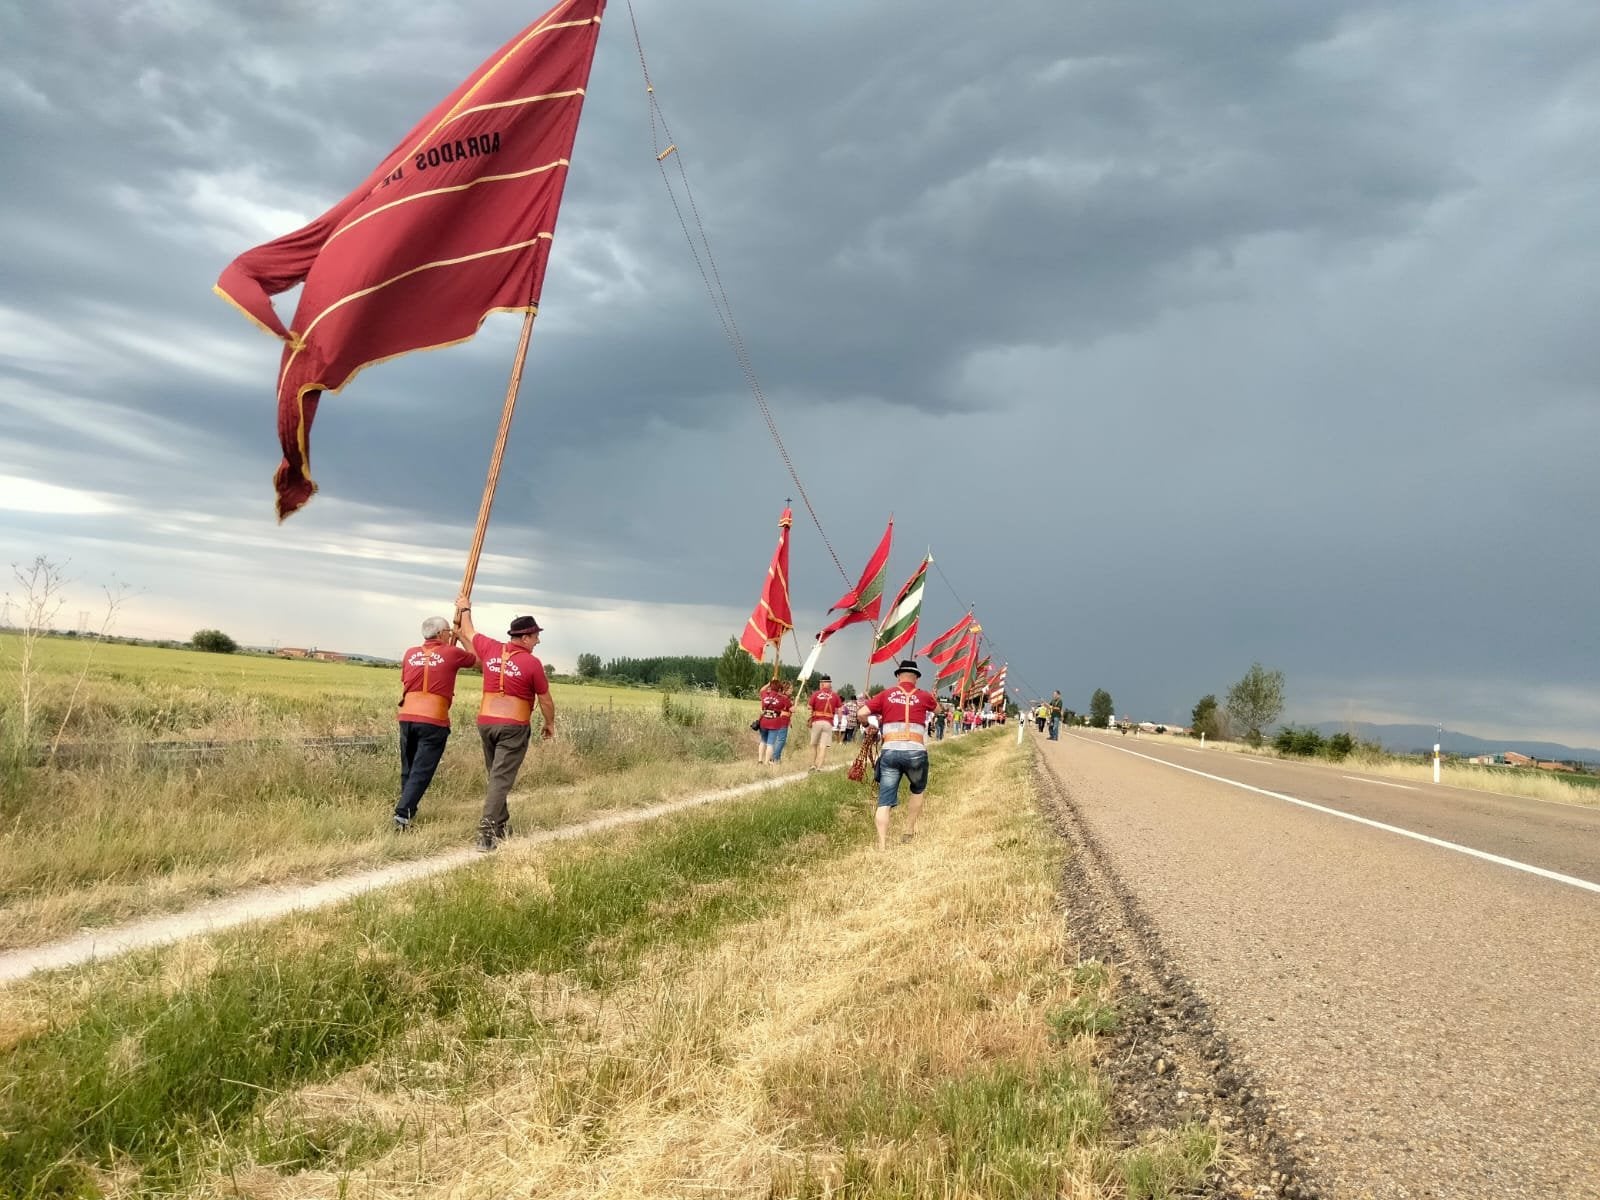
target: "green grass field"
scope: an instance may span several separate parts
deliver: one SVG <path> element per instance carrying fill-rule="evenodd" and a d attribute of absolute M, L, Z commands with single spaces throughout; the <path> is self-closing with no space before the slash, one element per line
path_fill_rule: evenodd
<path fill-rule="evenodd" d="M 281 735 L 330 736 L 385 730 L 392 724 L 399 695 L 399 668 L 276 658 L 250 654 L 222 654 L 52 637 L 37 642 L 40 729 L 50 737 L 60 728 L 81 674 L 82 682 L 63 736 L 76 740 L 101 736 L 191 739 Z M 556 683 L 551 686 L 558 708 L 650 709 L 660 704 L 658 692 L 641 689 Z M 478 674 L 462 674 L 455 717 L 470 716 Z M 0 664 L 14 667 L 20 647 L 17 635 L 0 634 Z M 17 691 L 13 677 L 0 694 L 0 706 L 10 717 Z"/>

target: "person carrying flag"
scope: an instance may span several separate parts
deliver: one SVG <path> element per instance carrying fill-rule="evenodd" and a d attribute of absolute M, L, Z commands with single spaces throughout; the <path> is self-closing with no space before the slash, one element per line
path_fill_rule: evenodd
<path fill-rule="evenodd" d="M 533 616 L 518 616 L 510 623 L 504 643 L 476 632 L 471 619 L 470 597 L 463 595 L 457 601 L 457 618 L 462 637 L 469 641 L 483 669 L 483 693 L 477 722 L 488 780 L 477 845 L 480 851 L 491 851 L 511 832 L 507 800 L 530 744 L 532 707 L 537 702 L 542 718 L 542 738 L 549 739 L 554 735 L 555 709 L 542 663 L 533 653 L 543 631 Z"/>
<path fill-rule="evenodd" d="M 887 850 L 891 812 L 897 806 L 899 786 L 902 776 L 907 780 L 909 795 L 906 827 L 901 839 L 905 843 L 914 837 L 928 780 L 927 732 L 930 718 L 939 705 L 935 696 L 917 686 L 922 672 L 913 659 L 903 660 L 896 669 L 896 686 L 873 696 L 859 707 L 859 717 L 879 729 L 883 741 L 878 763 L 879 793 L 875 819 L 879 850 Z"/>
<path fill-rule="evenodd" d="M 439 763 L 451 730 L 449 714 L 458 671 L 477 665 L 475 655 L 458 647 L 448 619 L 432 616 L 422 623 L 423 644 L 406 649 L 402 659 L 402 697 L 398 709 L 401 770 L 399 797 L 393 815 L 393 828 L 401 833 L 408 830 Z"/>
<path fill-rule="evenodd" d="M 818 689 L 809 697 L 810 715 L 809 738 L 813 753 L 813 762 L 809 770 L 816 771 L 823 769 L 832 739 L 835 717 L 842 703 L 840 697 L 831 687 L 831 676 L 824 674 L 818 678 Z"/>

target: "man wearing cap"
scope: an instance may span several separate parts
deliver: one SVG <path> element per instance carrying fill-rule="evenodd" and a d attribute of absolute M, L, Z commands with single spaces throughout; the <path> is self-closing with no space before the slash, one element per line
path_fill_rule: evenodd
<path fill-rule="evenodd" d="M 900 778 L 904 776 L 909 786 L 907 825 L 901 841 L 909 841 L 914 836 L 928 779 L 927 731 L 930 717 L 937 709 L 938 701 L 932 694 L 918 687 L 921 673 L 913 659 L 901 661 L 896 671 L 897 685 L 867 700 L 858 710 L 861 719 L 879 728 L 883 741 L 878 763 L 879 795 L 875 818 L 879 849 L 887 850 L 891 810 L 897 806 Z"/>
<path fill-rule="evenodd" d="M 834 719 L 842 703 L 840 697 L 831 687 L 831 676 L 824 674 L 818 678 L 818 689 L 809 697 L 810 713 L 809 737 L 813 753 L 813 762 L 809 770 L 818 771 L 824 767 L 834 728 Z"/>
<path fill-rule="evenodd" d="M 402 697 L 398 710 L 401 767 L 399 799 L 394 810 L 393 825 L 397 831 L 406 831 L 415 817 L 419 803 L 432 780 L 451 731 L 449 715 L 458 671 L 476 665 L 475 655 L 457 646 L 449 621 L 442 617 L 430 617 L 422 623 L 423 644 L 406 649 L 402 659 Z"/>
<path fill-rule="evenodd" d="M 555 709 L 542 663 L 533 653 L 543 630 L 532 616 L 518 616 L 511 622 L 504 643 L 476 632 L 471 619 L 470 596 L 458 598 L 458 623 L 462 634 L 470 643 L 483 669 L 483 694 L 477 723 L 488 777 L 486 799 L 479 827 L 478 850 L 491 851 L 509 834 L 508 797 L 529 747 L 532 707 L 536 701 L 542 717 L 542 737 L 549 740 L 554 734 Z"/>

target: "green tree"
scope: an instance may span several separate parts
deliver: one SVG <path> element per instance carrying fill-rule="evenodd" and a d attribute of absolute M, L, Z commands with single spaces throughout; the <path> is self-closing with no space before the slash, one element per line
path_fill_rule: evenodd
<path fill-rule="evenodd" d="M 1222 735 L 1222 719 L 1217 698 L 1214 694 L 1207 694 L 1200 699 L 1191 711 L 1191 736 L 1198 738 L 1203 735 L 1212 740 L 1218 740 Z"/>
<path fill-rule="evenodd" d="M 764 679 L 765 671 L 762 664 L 756 662 L 740 645 L 737 637 L 731 635 L 727 645 L 717 661 L 715 672 L 719 695 L 737 698 L 748 698 L 756 695 Z"/>
<path fill-rule="evenodd" d="M 577 660 L 577 672 L 580 677 L 588 679 L 598 677 L 601 672 L 601 660 L 599 655 L 591 653 L 580 653 Z"/>
<path fill-rule="evenodd" d="M 853 683 L 846 683 L 837 689 L 840 698 L 845 701 L 854 701 L 857 697 L 857 689 Z"/>
<path fill-rule="evenodd" d="M 1090 724 L 1094 727 L 1103 729 L 1107 728 L 1114 713 L 1114 704 L 1111 695 L 1105 689 L 1096 689 L 1091 698 L 1090 713 Z"/>
<path fill-rule="evenodd" d="M 191 644 L 194 649 L 209 652 L 229 654 L 236 652 L 239 645 L 228 635 L 220 630 L 206 629 L 195 632 L 191 639 Z"/>
<path fill-rule="evenodd" d="M 1257 661 L 1244 676 L 1228 690 L 1226 702 L 1227 713 L 1234 726 L 1253 747 L 1262 743 L 1262 731 L 1280 717 L 1284 704 L 1284 676 L 1280 670 L 1268 671 Z"/>

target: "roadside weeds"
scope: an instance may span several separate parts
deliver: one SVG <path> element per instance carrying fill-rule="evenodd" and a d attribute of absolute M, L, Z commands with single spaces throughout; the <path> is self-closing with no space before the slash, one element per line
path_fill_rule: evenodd
<path fill-rule="evenodd" d="M 1114 1101 L 1096 1072 L 1097 1047 L 1122 1020 L 1114 975 L 1099 965 L 1066 962 L 1056 892 L 1063 848 L 1028 802 L 1027 756 L 1003 736 L 961 738 L 938 757 L 923 831 L 885 856 L 872 849 L 865 791 L 835 776 L 811 780 L 733 811 L 708 812 L 512 859 L 245 935 L 175 949 L 7 993 L 10 1041 L 0 1040 L 6 1068 L 28 1065 L 73 1098 L 57 1104 L 46 1085 L 0 1097 L 0 1123 L 10 1130 L 23 1106 L 56 1113 L 54 1143 L 0 1161 L 0 1178 L 26 1198 L 46 1179 L 123 1197 L 155 1185 L 200 1197 L 423 1196 L 655 1196 L 718 1193 L 754 1196 L 1056 1195 L 1151 1198 L 1191 1194 L 1219 1154 L 1215 1128 L 1113 1125 Z M 138 1107 L 160 1087 L 165 1116 Z"/>

